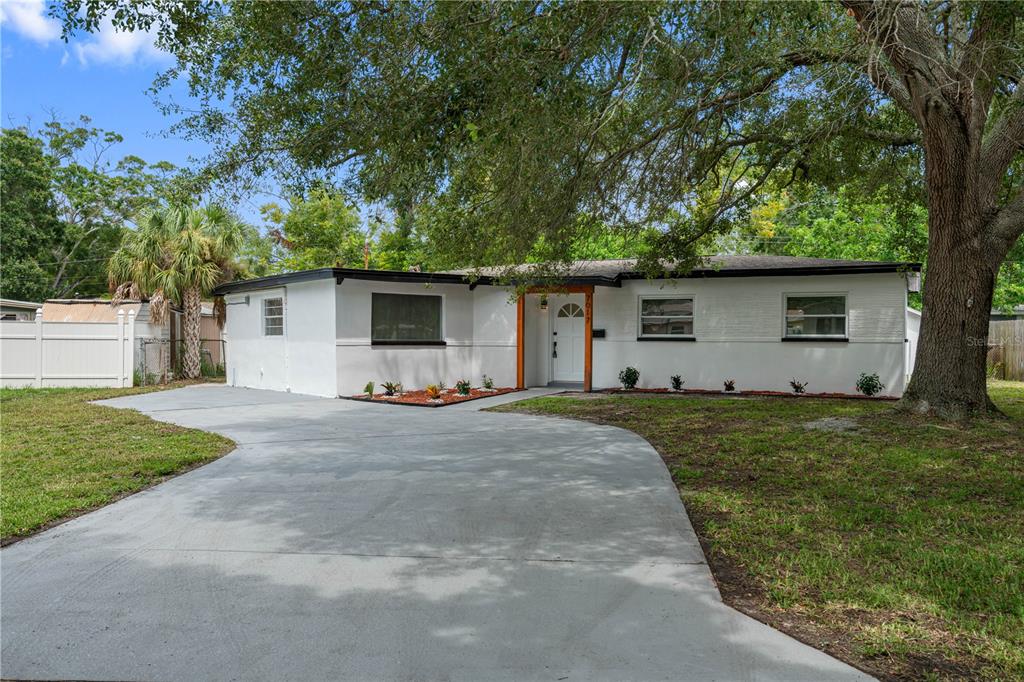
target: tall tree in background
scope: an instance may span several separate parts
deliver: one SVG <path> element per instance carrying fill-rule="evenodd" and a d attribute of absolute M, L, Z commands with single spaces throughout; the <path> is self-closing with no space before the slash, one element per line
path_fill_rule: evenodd
<path fill-rule="evenodd" d="M 711 233 L 740 221 L 765 183 L 828 182 L 847 176 L 882 174 L 915 155 L 928 204 L 929 274 L 916 370 L 904 398 L 906 406 L 957 416 L 991 408 L 986 392 L 985 343 L 995 273 L 1024 230 L 1021 147 L 1024 142 L 1024 66 L 1019 35 L 1024 13 L 1021 2 L 847 0 L 837 3 L 745 3 L 714 1 L 686 3 L 338 3 L 334 2 L 184 3 L 169 0 L 66 0 L 54 9 L 68 32 L 96 29 L 108 14 L 121 29 L 155 29 L 161 46 L 179 60 L 156 84 L 165 87 L 184 75 L 198 111 L 180 110 L 179 131 L 211 140 L 217 150 L 211 166 L 220 176 L 273 171 L 294 182 L 339 175 L 369 200 L 400 206 L 433 202 L 447 219 L 445 249 L 464 260 L 523 259 L 541 239 L 568 254 L 583 215 L 624 230 L 658 228 L 644 261 L 653 271 L 671 259 L 684 270 L 698 260 L 695 248 Z"/>
<path fill-rule="evenodd" d="M 285 209 L 273 203 L 261 206 L 261 215 L 270 226 L 269 235 L 274 241 L 280 255 L 275 266 L 280 272 L 327 267 L 344 267 L 361 268 L 364 264 L 364 247 L 370 236 L 363 231 L 359 214 L 349 201 L 340 195 L 316 189 L 306 198 L 292 198 Z"/>
<path fill-rule="evenodd" d="M 139 218 L 137 228 L 126 233 L 122 245 L 109 260 L 109 282 L 115 290 L 114 300 L 149 298 L 154 321 L 159 322 L 171 303 L 182 307 L 184 319 L 184 349 L 182 367 L 183 378 L 191 379 L 200 377 L 201 342 L 200 331 L 202 297 L 210 293 L 215 286 L 233 278 L 233 259 L 243 237 L 241 224 L 225 210 L 216 205 L 203 208 L 164 208 L 147 211 Z"/>
<path fill-rule="evenodd" d="M 189 190 L 177 168 L 167 162 L 148 164 L 136 156 L 126 156 L 114 162 L 110 157 L 123 138 L 117 133 L 94 127 L 86 116 L 71 124 L 52 119 L 36 130 L 25 128 L 4 129 L 0 163 L 4 184 L 2 200 L 3 284 L 8 296 L 19 295 L 40 301 L 53 297 L 94 296 L 106 293 L 106 261 L 116 248 L 134 216 L 144 208 L 181 200 Z M 34 223 L 26 220 L 26 211 L 35 211 Z M 23 231 L 31 222 L 31 232 Z"/>
<path fill-rule="evenodd" d="M 116 160 L 110 157 L 124 139 L 119 133 L 92 126 L 88 116 L 82 116 L 75 122 L 63 122 L 53 119 L 44 124 L 37 133 L 44 141 L 53 169 L 53 186 L 59 217 L 65 227 L 65 241 L 54 249 L 54 268 L 51 296 L 98 295 L 106 291 L 105 261 L 120 243 L 124 231 L 140 211 L 183 198 L 175 193 L 174 166 L 166 162 L 148 164 L 139 157 L 129 155 Z"/>
<path fill-rule="evenodd" d="M 41 302 L 51 293 L 51 274 L 43 267 L 54 258 L 50 245 L 65 242 L 64 225 L 57 219 L 56 206 L 51 186 L 52 179 L 51 168 L 43 152 L 42 142 L 20 130 L 0 130 L 0 293 L 2 297 Z"/>

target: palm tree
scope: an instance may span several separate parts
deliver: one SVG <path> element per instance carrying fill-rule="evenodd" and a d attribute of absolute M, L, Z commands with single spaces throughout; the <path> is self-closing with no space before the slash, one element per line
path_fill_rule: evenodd
<path fill-rule="evenodd" d="M 184 313 L 184 355 L 181 369 L 185 379 L 199 378 L 200 372 L 200 342 L 201 299 L 218 284 L 231 279 L 233 272 L 233 259 L 242 239 L 242 225 L 228 212 L 217 205 L 202 208 L 182 207 L 165 207 L 144 212 L 137 222 L 137 228 L 126 234 L 119 249 L 113 254 L 108 264 L 108 274 L 115 304 L 127 298 L 149 298 L 152 320 L 159 324 L 166 315 L 170 304 L 180 305 Z"/>

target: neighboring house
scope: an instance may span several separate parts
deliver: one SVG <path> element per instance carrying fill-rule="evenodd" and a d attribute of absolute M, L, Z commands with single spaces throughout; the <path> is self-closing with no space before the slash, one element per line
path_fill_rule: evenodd
<path fill-rule="evenodd" d="M 735 379 L 738 389 L 789 390 L 790 378 L 807 382 L 810 392 L 852 392 L 859 373 L 878 373 L 889 395 L 901 395 L 907 376 L 907 288 L 916 286 L 919 264 L 830 260 L 776 256 L 718 256 L 685 276 L 650 280 L 636 272 L 633 260 L 577 262 L 562 287 L 528 289 L 525 295 L 486 274 L 405 272 L 326 268 L 229 283 L 214 291 L 227 301 L 227 382 L 232 385 L 332 396 L 360 393 L 367 382 L 397 381 L 410 388 L 465 378 L 478 385 L 485 373 L 501 386 L 575 385 L 587 390 L 618 386 L 618 373 L 628 365 L 640 369 L 640 387 L 666 387 L 674 374 L 681 374 L 687 388 L 721 389 L 725 379 Z"/>
<path fill-rule="evenodd" d="M 41 304 L 10 299 L 0 299 L 0 320 L 15 321 L 29 321 L 34 320 L 36 312 L 41 306 Z"/>
<path fill-rule="evenodd" d="M 49 299 L 43 305 L 43 320 L 50 322 L 115 322 L 119 312 L 124 312 L 126 318 L 129 311 L 135 311 L 135 336 L 139 349 L 135 356 L 137 370 L 158 376 L 171 372 L 176 364 L 182 332 L 182 312 L 175 308 L 158 324 L 152 321 L 149 301 L 126 300 L 114 307 L 108 299 Z M 203 354 L 214 365 L 223 364 L 223 356 L 220 329 L 215 320 L 212 303 L 203 303 L 201 323 L 201 338 L 203 342 Z"/>

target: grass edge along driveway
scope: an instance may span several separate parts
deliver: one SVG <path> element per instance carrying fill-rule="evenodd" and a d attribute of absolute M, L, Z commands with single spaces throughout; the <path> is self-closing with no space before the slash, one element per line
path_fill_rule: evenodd
<path fill-rule="evenodd" d="M 78 515 L 107 504 L 226 454 L 235 443 L 219 435 L 159 422 L 136 411 L 89 404 L 93 401 L 181 386 L 176 384 L 170 386 L 121 389 L 0 389 L 0 541 L 5 545 Z"/>
<path fill-rule="evenodd" d="M 738 399 L 670 396 L 612 395 L 600 398 L 543 397 L 494 409 L 578 418 L 630 429 L 647 439 L 662 455 L 682 496 L 727 603 L 883 679 L 1024 679 L 1024 383 L 992 382 L 990 393 L 1010 418 L 978 420 L 967 426 L 896 414 L 891 403 L 783 398 Z M 808 430 L 804 425 L 824 417 L 844 417 L 857 424 L 851 431 Z"/>

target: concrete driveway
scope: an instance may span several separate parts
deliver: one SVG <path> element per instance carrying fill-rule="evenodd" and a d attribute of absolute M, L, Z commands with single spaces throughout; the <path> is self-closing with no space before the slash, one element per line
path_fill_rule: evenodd
<path fill-rule="evenodd" d="M 683 508 L 658 454 L 642 438 L 618 429 L 559 419 L 478 412 L 473 404 L 429 410 L 215 386 L 198 386 L 108 401 L 114 406 L 136 408 L 158 419 L 222 433 L 238 442 L 237 450 L 213 463 L 2 550 L 2 676 L 6 678 L 138 680 L 254 680 L 383 679 L 442 680 L 855 679 L 861 673 L 723 605 Z"/>

